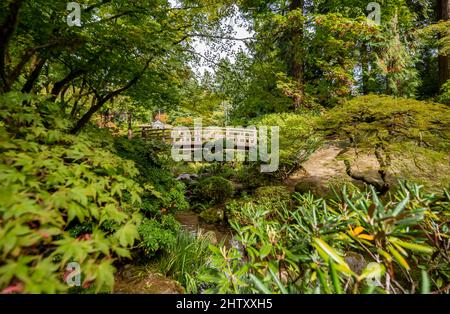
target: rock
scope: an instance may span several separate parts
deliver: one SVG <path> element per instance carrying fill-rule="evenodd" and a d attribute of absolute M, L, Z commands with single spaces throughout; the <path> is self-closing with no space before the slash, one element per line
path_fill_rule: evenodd
<path fill-rule="evenodd" d="M 357 253 L 351 252 L 347 252 L 344 258 L 346 262 L 352 271 L 359 275 L 360 275 L 367 265 L 365 258 L 361 255 Z"/>
<path fill-rule="evenodd" d="M 286 186 L 266 186 L 265 187 L 261 187 L 256 189 L 255 192 L 255 197 L 258 199 L 266 198 L 284 200 L 289 200 L 290 198 L 290 193 Z"/>
<path fill-rule="evenodd" d="M 191 181 L 191 175 L 189 174 L 181 174 L 175 179 L 180 181 L 184 180 Z"/>
<path fill-rule="evenodd" d="M 184 288 L 177 282 L 158 273 L 154 273 L 140 266 L 129 265 L 125 265 L 116 275 L 114 289 L 114 294 L 180 294 L 184 293 Z"/>
<path fill-rule="evenodd" d="M 306 180 L 308 181 L 304 181 L 298 182 L 295 186 L 295 192 L 297 192 L 301 194 L 305 194 L 309 192 L 314 193 L 312 194 L 317 194 L 318 191 L 319 193 L 320 188 L 319 184 L 317 182 L 310 180 Z"/>
<path fill-rule="evenodd" d="M 224 217 L 224 210 L 221 208 L 214 207 L 210 208 L 201 212 L 200 215 L 200 216 L 205 222 L 210 223 L 217 223 L 223 221 Z"/>

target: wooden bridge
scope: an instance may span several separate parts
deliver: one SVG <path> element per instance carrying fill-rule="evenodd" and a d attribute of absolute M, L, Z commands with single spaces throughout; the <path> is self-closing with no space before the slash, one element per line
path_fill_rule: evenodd
<path fill-rule="evenodd" d="M 191 128 L 172 128 L 158 129 L 154 128 L 150 125 L 140 125 L 141 134 L 144 139 L 152 139 L 161 140 L 172 145 L 176 145 L 185 149 L 190 149 L 202 148 L 205 143 L 212 142 L 220 140 L 224 141 L 224 146 L 226 141 L 233 141 L 235 147 L 239 150 L 247 150 L 251 148 L 256 148 L 258 143 L 258 132 L 256 128 L 238 128 L 228 127 L 224 128 L 216 127 L 208 127 L 200 129 L 189 127 Z M 174 131 L 174 136 L 172 139 L 172 131 Z"/>

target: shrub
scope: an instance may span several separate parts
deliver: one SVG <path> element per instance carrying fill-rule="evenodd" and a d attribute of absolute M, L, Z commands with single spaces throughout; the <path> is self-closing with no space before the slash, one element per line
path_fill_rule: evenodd
<path fill-rule="evenodd" d="M 170 151 L 167 145 L 161 142 L 138 139 L 131 140 L 123 138 L 116 138 L 115 145 L 118 155 L 131 160 L 135 162 L 140 174 L 137 179 L 144 188 L 142 211 L 149 217 L 160 216 L 160 209 L 171 210 L 180 210 L 187 209 L 189 205 L 185 198 L 185 185 L 175 179 L 170 171 L 173 162 L 169 159 Z"/>
<path fill-rule="evenodd" d="M 450 105 L 450 80 L 449 80 L 442 86 L 441 90 L 441 94 L 438 97 L 438 101 L 441 103 L 445 104 Z"/>
<path fill-rule="evenodd" d="M 277 176 L 283 179 L 293 172 L 299 169 L 300 165 L 319 147 L 320 141 L 319 137 L 315 133 L 314 129 L 319 117 L 309 114 L 304 114 L 282 113 L 280 114 L 272 114 L 266 115 L 254 120 L 249 123 L 258 126 L 280 126 L 279 143 L 279 169 L 276 173 Z"/>
<path fill-rule="evenodd" d="M 450 194 L 445 190 L 443 195 L 429 194 L 422 191 L 420 186 L 402 183 L 396 192 L 388 195 L 385 201 L 381 200 L 373 187 L 361 192 L 353 187 L 352 193 L 348 193 L 344 185 L 336 200 L 327 201 L 313 196 L 295 194 L 298 204 L 295 209 L 279 210 L 276 219 L 268 219 L 270 212 L 262 205 L 248 204 L 242 207 L 241 214 L 251 224 L 243 226 L 238 222 L 232 222 L 236 240 L 241 243 L 241 249 L 212 247 L 211 268 L 202 278 L 214 286 L 208 292 L 231 293 L 373 293 L 416 293 L 422 291 L 445 291 L 445 283 L 450 281 L 448 249 L 450 232 L 447 221 L 450 205 Z"/>
<path fill-rule="evenodd" d="M 252 192 L 256 189 L 262 186 L 269 185 L 274 178 L 270 175 L 260 172 L 260 168 L 250 164 L 248 165 L 243 165 L 237 169 L 236 180 L 242 184 L 244 192 Z"/>
<path fill-rule="evenodd" d="M 290 193 L 288 189 L 284 186 L 264 186 L 266 187 L 261 187 L 257 189 L 256 188 L 255 195 L 256 200 L 261 200 L 261 199 L 273 201 L 282 201 L 289 200 L 290 198 Z"/>
<path fill-rule="evenodd" d="M 272 219 L 276 216 L 278 211 L 285 208 L 289 208 L 291 200 L 291 195 L 285 186 L 266 186 L 256 189 L 252 197 L 247 196 L 237 200 L 230 201 L 226 206 L 226 213 L 229 221 L 238 223 L 242 225 L 250 225 L 254 222 L 252 218 L 244 214 L 245 208 L 256 207 L 263 209 L 266 213 L 266 219 Z"/>
<path fill-rule="evenodd" d="M 164 216 L 161 222 L 155 219 L 144 219 L 142 223 L 139 227 L 139 234 L 141 238 L 140 247 L 144 249 L 144 251 L 147 255 L 152 256 L 159 251 L 166 250 L 175 243 L 176 239 L 176 234 L 179 230 L 180 226 L 179 223 L 174 220 L 173 216 Z"/>
<path fill-rule="evenodd" d="M 202 210 L 199 216 L 206 222 L 209 223 L 218 223 L 224 220 L 224 212 L 223 208 L 219 207 L 213 207 L 206 209 Z"/>
<path fill-rule="evenodd" d="M 234 188 L 231 182 L 228 180 L 218 176 L 212 176 L 199 180 L 195 185 L 193 189 L 192 196 L 192 200 L 197 202 L 213 204 L 219 204 L 223 203 L 228 199 L 232 197 L 234 193 Z"/>
<path fill-rule="evenodd" d="M 450 108 L 443 105 L 409 99 L 400 99 L 387 96 L 380 96 L 370 95 L 356 98 L 328 112 L 324 117 L 322 127 L 329 134 L 336 135 L 348 141 L 349 145 L 340 155 L 345 162 L 347 173 L 355 179 L 375 186 L 380 192 L 386 192 L 397 179 L 412 180 L 437 191 L 450 180 L 449 172 L 448 153 L 450 149 Z M 369 154 L 375 157 L 378 163 L 379 179 L 353 173 L 353 158 L 346 153 L 350 148 L 354 148 L 360 154 Z M 395 180 L 389 179 L 394 176 Z"/>
<path fill-rule="evenodd" d="M 131 179 L 139 173 L 132 162 L 120 158 L 97 145 L 102 142 L 89 133 L 75 136 L 66 133 L 69 123 L 58 115 L 59 107 L 44 102 L 22 103 L 30 98 L 11 93 L 0 97 L 0 116 L 3 122 L 0 127 L 0 290 L 33 293 L 52 293 L 65 291 L 69 288 L 62 280 L 67 263 L 76 262 L 81 266 L 83 286 L 95 285 L 96 291 L 112 289 L 114 268 L 112 264 L 115 258 L 130 257 L 129 249 L 138 238 L 137 227 L 141 219 L 137 209 L 142 191 L 138 184 Z"/>

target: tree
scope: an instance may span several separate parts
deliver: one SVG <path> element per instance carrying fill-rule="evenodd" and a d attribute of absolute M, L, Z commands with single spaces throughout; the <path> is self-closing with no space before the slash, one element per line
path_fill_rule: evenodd
<path fill-rule="evenodd" d="M 438 57 L 439 69 L 439 84 L 441 88 L 450 78 L 450 52 L 442 53 L 442 50 Z M 446 21 L 450 21 L 450 0 L 439 0 L 440 4 L 438 7 L 438 16 L 440 20 Z"/>
<path fill-rule="evenodd" d="M 64 19 L 67 15 L 66 2 L 61 0 L 55 1 L 32 0 L 26 1 L 12 0 L 2 4 L 2 11 L 0 18 L 2 29 L 0 44 L 0 92 L 18 90 L 28 93 L 49 95 L 52 101 L 59 102 L 63 112 L 70 113 L 72 118 L 79 117 L 73 122 L 72 133 L 78 133 L 99 110 L 120 94 L 136 94 L 133 90 L 143 89 L 139 84 L 150 85 L 155 77 L 183 77 L 190 57 L 190 40 L 196 36 L 209 36 L 214 28 L 225 13 L 219 13 L 222 6 L 225 10 L 229 4 L 214 0 L 210 6 L 204 7 L 192 1 L 181 2 L 180 7 L 174 7 L 167 1 L 144 0 L 139 2 L 123 0 L 106 0 L 98 2 L 90 2 L 82 7 L 81 27 L 69 27 Z M 174 86 L 180 86 L 180 79 L 171 79 L 172 86 L 168 86 L 168 91 L 172 92 Z"/>

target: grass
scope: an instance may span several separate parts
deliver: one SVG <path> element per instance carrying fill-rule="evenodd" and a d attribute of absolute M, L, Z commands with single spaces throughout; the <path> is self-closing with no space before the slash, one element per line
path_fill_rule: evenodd
<path fill-rule="evenodd" d="M 199 283 L 196 278 L 205 266 L 210 255 L 208 246 L 211 242 L 210 233 L 194 235 L 186 231 L 183 231 L 178 234 L 175 244 L 168 249 L 159 259 L 157 267 L 159 272 L 180 282 L 186 289 L 186 293 L 198 293 Z"/>

